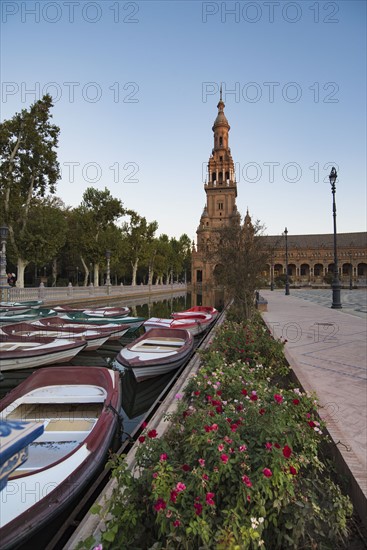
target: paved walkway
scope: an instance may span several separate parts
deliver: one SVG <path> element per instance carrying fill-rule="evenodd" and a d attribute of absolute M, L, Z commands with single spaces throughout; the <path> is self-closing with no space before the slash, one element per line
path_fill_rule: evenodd
<path fill-rule="evenodd" d="M 285 352 L 288 361 L 304 389 L 316 392 L 320 406 L 319 414 L 326 422 L 329 433 L 336 444 L 343 460 L 346 472 L 351 475 L 349 480 L 353 500 L 360 514 L 367 518 L 367 367 L 367 320 L 340 310 L 336 310 L 293 296 L 285 296 L 284 291 L 261 291 L 261 294 L 268 302 L 268 311 L 263 314 L 264 319 L 274 336 L 286 339 Z"/>

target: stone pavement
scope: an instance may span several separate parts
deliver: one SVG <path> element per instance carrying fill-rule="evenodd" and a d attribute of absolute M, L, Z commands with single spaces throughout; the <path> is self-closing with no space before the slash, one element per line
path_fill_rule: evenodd
<path fill-rule="evenodd" d="M 275 337 L 286 339 L 285 354 L 288 361 L 304 390 L 316 392 L 319 402 L 319 414 L 326 421 L 328 431 L 334 442 L 338 451 L 335 455 L 339 466 L 348 477 L 350 493 L 355 506 L 363 521 L 367 523 L 367 358 L 367 320 L 340 310 L 336 310 L 293 296 L 291 288 L 291 294 L 286 297 L 283 291 L 262 290 L 261 294 L 268 302 L 267 312 L 263 313 L 263 318 Z"/>

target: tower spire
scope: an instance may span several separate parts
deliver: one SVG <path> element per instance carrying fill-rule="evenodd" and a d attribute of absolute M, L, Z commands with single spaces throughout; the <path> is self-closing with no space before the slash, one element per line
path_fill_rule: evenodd
<path fill-rule="evenodd" d="M 221 82 L 220 89 L 220 102 L 222 102 L 222 84 Z"/>

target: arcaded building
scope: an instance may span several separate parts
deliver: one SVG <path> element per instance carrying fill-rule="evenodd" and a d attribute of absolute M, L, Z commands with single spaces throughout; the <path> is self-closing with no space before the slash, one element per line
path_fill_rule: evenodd
<path fill-rule="evenodd" d="M 207 253 L 211 243 L 216 239 L 216 231 L 232 222 L 240 223 L 240 215 L 236 207 L 237 187 L 234 163 L 229 145 L 229 136 L 230 126 L 224 112 L 224 105 L 221 92 L 218 106 L 218 113 L 212 128 L 214 143 L 208 163 L 207 177 L 204 186 L 206 201 L 197 230 L 197 241 L 192 250 L 192 284 L 194 292 L 200 295 L 211 293 L 214 288 L 214 273 L 216 266 L 211 255 Z M 305 286 L 328 286 L 327 274 L 333 270 L 334 251 L 332 234 L 314 235 L 288 235 L 288 273 L 293 284 Z M 339 273 L 342 285 L 367 286 L 367 232 L 341 233 L 337 235 Z M 285 240 L 284 236 L 264 236 L 269 253 L 269 261 L 263 272 L 264 285 L 269 284 L 286 271 Z M 251 219 L 247 211 L 244 223 L 251 223 Z M 212 296 L 202 301 L 214 300 Z"/>

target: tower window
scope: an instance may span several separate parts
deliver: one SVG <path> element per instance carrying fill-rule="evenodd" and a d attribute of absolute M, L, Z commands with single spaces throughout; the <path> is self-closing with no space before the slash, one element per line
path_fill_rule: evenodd
<path fill-rule="evenodd" d="M 218 202 L 218 210 L 223 210 L 223 202 Z"/>
<path fill-rule="evenodd" d="M 219 145 L 222 146 L 223 144 L 223 139 L 221 136 L 219 139 Z"/>
<path fill-rule="evenodd" d="M 220 156 L 220 160 L 222 163 L 223 159 L 223 156 Z"/>

